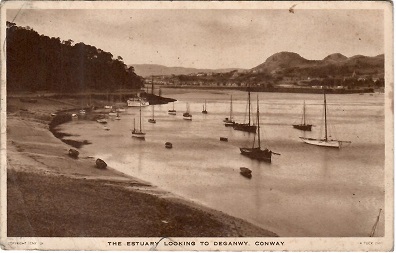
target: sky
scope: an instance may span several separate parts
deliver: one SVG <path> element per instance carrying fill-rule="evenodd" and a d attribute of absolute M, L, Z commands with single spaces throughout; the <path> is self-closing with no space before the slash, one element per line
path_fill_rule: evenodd
<path fill-rule="evenodd" d="M 7 20 L 15 23 L 20 26 L 28 26 L 40 33 L 52 37 L 58 37 L 62 40 L 72 39 L 75 43 L 82 42 L 112 53 L 115 57 L 121 56 L 126 64 L 157 64 L 174 67 L 212 68 L 243 68 L 250 69 L 262 63 L 274 53 L 285 51 L 298 53 L 306 59 L 319 60 L 333 53 L 341 53 L 348 57 L 355 55 L 375 56 L 384 53 L 384 19 L 382 10 L 303 10 L 297 9 L 291 14 L 287 9 L 277 10 L 246 10 L 183 9 L 174 10 L 155 9 L 143 10 L 36 10 L 22 9 L 18 14 L 18 10 L 7 10 Z"/>

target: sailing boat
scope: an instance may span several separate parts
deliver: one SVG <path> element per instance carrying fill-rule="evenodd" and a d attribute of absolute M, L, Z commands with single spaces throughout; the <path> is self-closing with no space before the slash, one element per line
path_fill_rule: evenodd
<path fill-rule="evenodd" d="M 234 126 L 235 122 L 232 119 L 232 96 L 231 94 L 230 107 L 230 116 L 229 118 L 225 118 L 223 122 L 225 122 L 225 126 L 227 127 L 230 126 Z"/>
<path fill-rule="evenodd" d="M 311 131 L 312 125 L 310 124 L 306 124 L 305 109 L 305 100 L 304 102 L 303 111 L 302 122 L 303 122 L 302 124 L 294 125 L 293 126 L 294 128 L 305 131 Z"/>
<path fill-rule="evenodd" d="M 192 120 L 192 116 L 189 112 L 189 105 L 187 102 L 187 110 L 184 114 L 183 112 L 183 119 L 188 120 Z"/>
<path fill-rule="evenodd" d="M 148 122 L 151 123 L 156 123 L 156 120 L 154 118 L 154 106 L 153 104 L 152 111 L 152 118 L 148 119 Z"/>
<path fill-rule="evenodd" d="M 121 120 L 121 119 L 118 112 L 117 113 L 115 119 L 116 120 Z"/>
<path fill-rule="evenodd" d="M 139 119 L 140 127 L 138 131 L 135 127 L 135 118 L 134 121 L 134 129 L 132 131 L 132 137 L 143 139 L 145 138 L 146 133 L 142 132 L 142 126 L 141 109 L 141 105 L 139 108 L 139 113 L 140 121 Z"/>
<path fill-rule="evenodd" d="M 257 125 L 258 123 L 257 129 L 257 133 L 258 147 L 254 147 L 255 142 L 255 138 L 253 141 L 253 147 L 251 148 L 240 148 L 240 150 L 241 154 L 250 158 L 271 163 L 271 160 L 272 154 L 279 155 L 281 154 L 277 153 L 276 153 L 266 148 L 263 150 L 261 149 L 260 130 L 259 108 L 259 104 L 258 95 L 257 97 Z"/>
<path fill-rule="evenodd" d="M 172 102 L 173 107 L 172 110 L 168 110 L 168 114 L 171 115 L 176 115 L 176 110 L 174 108 L 174 102 Z"/>
<path fill-rule="evenodd" d="M 81 106 L 81 110 L 79 110 L 79 114 L 81 115 L 85 115 L 86 113 L 86 109 L 85 111 L 84 107 L 83 103 L 84 105 L 84 100 L 86 101 L 86 98 L 84 99 L 84 97 L 83 97 L 80 102 Z"/>
<path fill-rule="evenodd" d="M 324 91 L 324 104 L 325 132 L 325 137 L 322 139 L 309 138 L 303 137 L 299 137 L 301 140 L 308 144 L 326 147 L 340 148 L 342 143 L 344 142 L 348 143 L 352 143 L 349 141 L 345 141 L 333 140 L 328 138 L 327 127 L 327 114 L 326 95 Z"/>
<path fill-rule="evenodd" d="M 205 99 L 205 103 L 204 103 L 202 112 L 203 114 L 207 114 L 208 113 L 206 109 L 206 101 Z"/>
<path fill-rule="evenodd" d="M 250 90 L 248 90 L 248 113 L 249 119 L 248 123 L 234 123 L 233 128 L 235 130 L 243 131 L 246 132 L 255 133 L 257 128 L 258 127 L 252 124 L 251 123 L 251 113 L 250 111 L 251 107 L 250 94 Z"/>

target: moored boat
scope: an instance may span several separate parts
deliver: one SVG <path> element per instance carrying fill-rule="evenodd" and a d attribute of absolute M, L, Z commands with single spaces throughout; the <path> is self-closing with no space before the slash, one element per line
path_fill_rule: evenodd
<path fill-rule="evenodd" d="M 249 123 L 235 123 L 232 125 L 234 130 L 237 130 L 251 133 L 255 133 L 257 128 L 258 127 L 254 125 L 250 125 Z"/>
<path fill-rule="evenodd" d="M 149 104 L 149 102 L 144 99 L 139 97 L 140 98 L 129 98 L 127 101 L 127 106 L 130 107 L 141 107 L 148 106 Z"/>
<path fill-rule="evenodd" d="M 240 174 L 245 177 L 250 179 L 252 176 L 252 171 L 249 169 L 245 167 L 240 167 Z"/>
<path fill-rule="evenodd" d="M 207 114 L 208 113 L 206 109 L 206 101 L 205 99 L 205 103 L 204 103 L 202 112 L 203 114 Z"/>
<path fill-rule="evenodd" d="M 228 138 L 226 137 L 220 137 L 220 141 L 228 142 Z"/>
<path fill-rule="evenodd" d="M 308 144 L 320 146 L 327 147 L 340 148 L 341 144 L 340 141 L 336 140 L 332 140 L 324 138 L 325 139 L 316 139 L 314 138 L 298 137 L 306 143 Z"/>
<path fill-rule="evenodd" d="M 113 110 L 107 114 L 110 116 L 117 116 L 117 112 L 114 110 Z"/>
<path fill-rule="evenodd" d="M 78 159 L 79 153 L 80 152 L 74 149 L 69 149 L 68 155 L 71 157 L 76 159 L 77 157 Z"/>
<path fill-rule="evenodd" d="M 176 110 L 174 108 L 174 102 L 172 102 L 172 110 L 168 110 L 168 114 L 171 115 L 176 115 Z"/>
<path fill-rule="evenodd" d="M 105 169 L 107 168 L 107 164 L 101 159 L 97 158 L 95 163 L 97 168 L 101 169 Z"/>
<path fill-rule="evenodd" d="M 229 119 L 227 116 L 223 121 L 224 122 L 226 127 L 233 127 L 235 125 L 235 121 L 233 121 L 232 112 L 233 107 L 232 106 L 232 96 L 231 94 L 230 103 L 230 115 Z"/>
<path fill-rule="evenodd" d="M 152 105 L 152 118 L 148 119 L 148 122 L 151 123 L 156 123 L 156 121 L 154 117 L 154 105 Z"/>
<path fill-rule="evenodd" d="M 107 124 L 107 119 L 101 118 L 103 119 L 97 119 L 96 121 L 99 123 L 103 124 Z"/>
<path fill-rule="evenodd" d="M 305 106 L 305 100 L 304 102 L 303 111 L 302 120 L 301 124 L 294 124 L 293 127 L 300 130 L 305 131 L 311 131 L 312 125 L 310 124 L 306 124 L 306 118 L 305 113 L 306 115 L 305 111 L 306 113 Z"/>
<path fill-rule="evenodd" d="M 299 137 L 302 141 L 308 144 L 324 147 L 339 148 L 341 147 L 342 143 L 352 143 L 349 141 L 344 141 L 329 139 L 328 136 L 327 117 L 327 113 L 326 94 L 324 90 L 324 115 L 325 133 L 324 138 L 322 138 L 314 139 L 316 138 Z"/>
<path fill-rule="evenodd" d="M 139 116 L 140 120 L 139 121 L 139 126 L 140 124 L 139 130 L 135 128 L 135 118 L 134 121 L 134 129 L 132 131 L 132 137 L 134 137 L 140 139 L 145 139 L 145 137 L 146 133 L 142 132 L 142 126 L 141 109 L 141 105 L 139 108 Z"/>
<path fill-rule="evenodd" d="M 184 114 L 183 112 L 183 119 L 188 120 L 192 120 L 192 116 L 189 111 L 189 104 L 187 103 L 186 107 L 187 105 L 187 110 Z"/>
<path fill-rule="evenodd" d="M 271 163 L 271 160 L 272 154 L 281 155 L 278 153 L 276 153 L 272 151 L 267 148 L 263 149 L 261 149 L 260 130 L 259 106 L 259 101 L 257 96 L 257 137 L 258 147 L 254 147 L 256 137 L 255 139 L 254 137 L 253 143 L 253 147 L 251 148 L 244 147 L 240 149 L 241 154 L 255 160 L 263 161 Z"/>
<path fill-rule="evenodd" d="M 171 142 L 166 142 L 165 145 L 166 148 L 171 149 L 173 146 Z"/>
<path fill-rule="evenodd" d="M 256 133 L 257 126 L 251 123 L 251 105 L 250 94 L 250 90 L 248 90 L 248 123 L 234 123 L 233 125 L 233 129 L 236 130 L 252 133 Z"/>
<path fill-rule="evenodd" d="M 188 120 L 192 120 L 192 115 L 190 113 L 186 112 L 187 113 L 183 113 L 183 119 Z"/>
<path fill-rule="evenodd" d="M 118 108 L 117 107 L 116 112 L 124 112 L 127 110 L 124 108 Z"/>

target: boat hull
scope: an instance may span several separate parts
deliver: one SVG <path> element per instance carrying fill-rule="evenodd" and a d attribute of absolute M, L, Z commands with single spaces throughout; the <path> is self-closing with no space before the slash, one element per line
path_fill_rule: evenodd
<path fill-rule="evenodd" d="M 101 124 L 107 124 L 107 120 L 105 119 L 98 119 L 97 122 Z"/>
<path fill-rule="evenodd" d="M 312 125 L 307 125 L 301 124 L 299 125 L 293 125 L 293 129 L 294 128 L 304 131 L 311 131 L 312 127 Z"/>
<path fill-rule="evenodd" d="M 244 124 L 234 123 L 233 128 L 235 130 L 247 132 L 252 133 L 256 133 L 257 126 L 253 125 Z"/>
<path fill-rule="evenodd" d="M 251 179 L 252 177 L 252 173 L 251 175 L 252 171 L 251 170 L 245 167 L 241 167 L 240 170 L 240 174 L 245 177 Z"/>
<path fill-rule="evenodd" d="M 186 120 L 192 120 L 192 115 L 188 113 L 184 113 L 183 115 L 183 119 Z"/>
<path fill-rule="evenodd" d="M 268 150 L 269 149 L 262 150 L 258 148 L 240 148 L 240 150 L 241 154 L 255 160 L 263 161 L 271 163 L 272 151 Z"/>
<path fill-rule="evenodd" d="M 174 110 L 168 110 L 168 114 L 171 115 L 176 115 L 176 111 Z"/>
<path fill-rule="evenodd" d="M 141 139 L 145 139 L 145 133 L 134 131 L 132 131 L 132 137 Z"/>
<path fill-rule="evenodd" d="M 79 155 L 79 152 L 77 150 L 73 149 L 69 149 L 69 153 L 68 153 L 70 157 L 77 159 Z"/>
<path fill-rule="evenodd" d="M 227 127 L 233 127 L 235 124 L 235 122 L 231 120 L 228 120 L 228 117 L 227 120 L 224 120 L 225 124 L 223 124 Z"/>
<path fill-rule="evenodd" d="M 140 107 L 140 106 L 142 107 L 149 106 L 149 102 L 148 101 L 140 100 L 127 100 L 127 106 L 130 107 Z"/>
<path fill-rule="evenodd" d="M 100 169 L 105 169 L 107 168 L 107 164 L 101 159 L 98 158 L 95 163 L 96 163 L 96 167 Z"/>
<path fill-rule="evenodd" d="M 316 139 L 310 138 L 300 137 L 301 140 L 308 144 L 325 147 L 338 148 L 340 148 L 340 141 L 334 140 Z"/>

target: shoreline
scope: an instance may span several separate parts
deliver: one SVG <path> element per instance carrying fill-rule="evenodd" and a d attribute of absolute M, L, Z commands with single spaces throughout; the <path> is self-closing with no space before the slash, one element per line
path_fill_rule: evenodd
<path fill-rule="evenodd" d="M 250 87 L 224 86 L 183 86 L 169 85 L 167 86 L 163 86 L 160 88 L 177 89 L 185 89 L 208 90 L 229 90 L 246 91 L 250 90 L 252 92 L 256 92 L 279 93 L 287 93 L 310 94 L 323 94 L 324 90 L 326 90 L 326 94 L 364 94 L 369 93 L 367 94 L 375 93 L 374 88 L 354 89 L 347 89 L 325 88 L 326 89 L 320 88 L 281 88 L 275 87 L 271 88 L 261 87 Z"/>
<path fill-rule="evenodd" d="M 139 236 L 164 236 L 217 237 L 221 236 L 240 237 L 273 237 L 278 235 L 242 220 L 174 195 L 140 180 L 124 174 L 112 168 L 101 170 L 95 168 L 93 158 L 82 153 L 80 159 L 73 159 L 67 156 L 69 146 L 50 132 L 48 123 L 54 111 L 68 110 L 78 107 L 71 104 L 64 108 L 66 104 L 39 98 L 37 104 L 26 104 L 16 99 L 8 99 L 7 110 L 8 210 L 8 236 L 88 236 L 92 237 L 101 236 L 105 237 L 116 236 L 130 237 Z M 83 223 L 76 224 L 76 220 Z"/>

